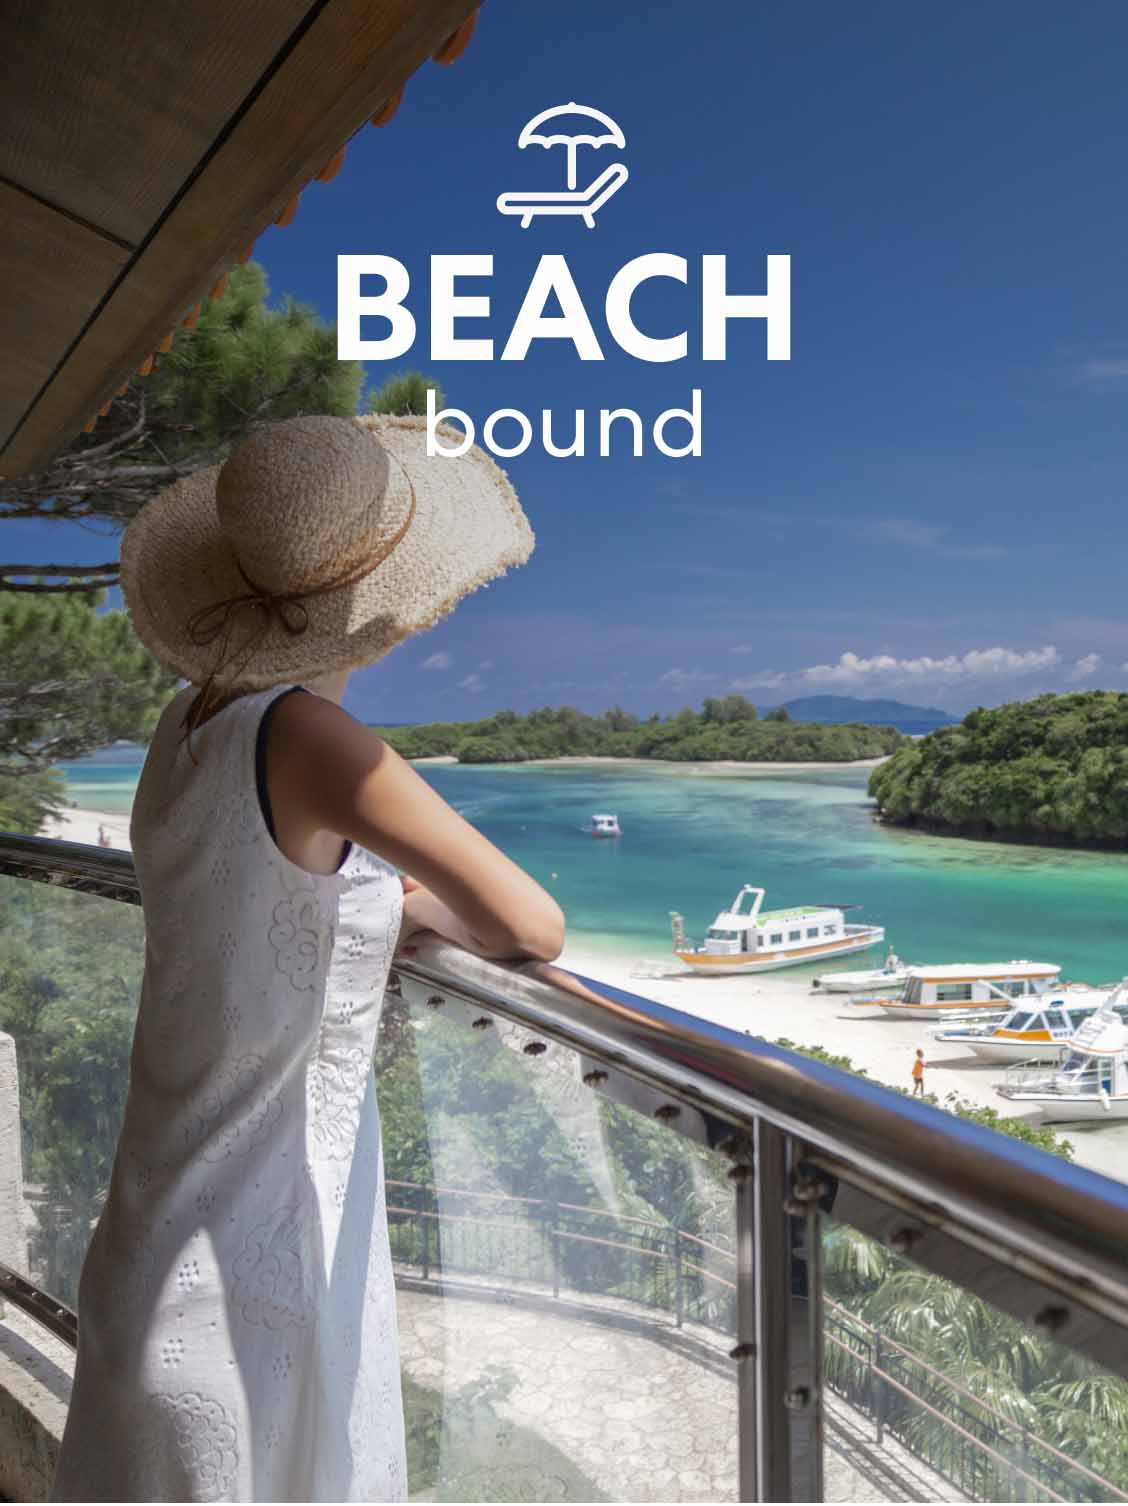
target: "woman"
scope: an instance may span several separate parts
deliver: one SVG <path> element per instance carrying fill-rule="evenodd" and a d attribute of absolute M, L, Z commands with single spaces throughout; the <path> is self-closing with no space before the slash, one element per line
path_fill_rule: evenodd
<path fill-rule="evenodd" d="M 122 585 L 138 634 L 158 657 L 192 683 L 165 708 L 147 757 L 132 816 L 132 838 L 146 921 L 145 969 L 125 1114 L 109 1192 L 82 1271 L 77 1372 L 54 1488 L 55 1500 L 401 1500 L 406 1493 L 402 1407 L 378 1113 L 371 1064 L 382 992 L 395 947 L 417 930 L 433 930 L 486 957 L 553 959 L 563 942 L 563 919 L 553 899 L 466 823 L 372 732 L 340 709 L 349 673 L 448 613 L 462 596 L 529 557 L 533 533 L 504 474 L 477 448 L 458 458 L 427 458 L 422 419 L 297 419 L 256 431 L 224 465 L 183 479 L 138 515 L 122 542 Z"/>

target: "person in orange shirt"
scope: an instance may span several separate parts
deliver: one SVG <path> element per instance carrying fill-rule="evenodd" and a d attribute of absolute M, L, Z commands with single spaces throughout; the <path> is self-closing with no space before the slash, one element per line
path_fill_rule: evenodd
<path fill-rule="evenodd" d="M 924 1096 L 924 1076 L 925 1062 L 923 1050 L 918 1048 L 912 1066 L 913 1096 Z"/>

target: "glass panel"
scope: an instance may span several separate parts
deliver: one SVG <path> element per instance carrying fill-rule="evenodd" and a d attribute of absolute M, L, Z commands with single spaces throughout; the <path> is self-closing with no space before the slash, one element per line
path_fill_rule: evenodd
<path fill-rule="evenodd" d="M 541 1044 L 505 1021 L 470 1029 L 453 1003 L 436 1009 L 388 996 L 385 1005 L 378 1073 L 409 1436 L 409 1479 L 412 1498 L 442 1500 L 735 1500 L 737 1496 L 736 1368 L 727 1355 L 735 1340 L 734 1201 L 725 1158 L 696 1146 L 653 1118 L 608 1102 L 583 1084 L 581 1058 L 558 1045 L 527 1055 Z"/>
<path fill-rule="evenodd" d="M 25 880 L 0 877 L 0 1031 L 13 1038 L 18 1069 L 20 1167 L 0 1166 L 0 1187 L 11 1188 L 19 1201 L 20 1171 L 23 1179 L 23 1217 L 13 1222 L 10 1209 L 0 1206 L 0 1258 L 69 1304 L 75 1304 L 79 1274 L 89 1235 L 106 1191 L 128 1083 L 129 1055 L 138 1001 L 144 944 L 140 908 Z M 14 1096 L 15 1085 L 3 1074 L 0 1056 L 0 1091 Z M 15 1138 L 0 1143 L 5 1157 L 15 1159 Z"/>
<path fill-rule="evenodd" d="M 825 1219 L 822 1234 L 825 1278 L 826 1498 L 831 1500 L 1128 1501 L 1128 1384 L 949 1281 L 932 1274 L 841 1222 Z"/>

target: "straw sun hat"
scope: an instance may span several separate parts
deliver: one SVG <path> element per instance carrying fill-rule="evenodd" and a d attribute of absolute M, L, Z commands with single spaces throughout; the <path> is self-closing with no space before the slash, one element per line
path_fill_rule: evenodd
<path fill-rule="evenodd" d="M 528 558 L 534 543 L 531 527 L 504 472 L 476 446 L 459 457 L 427 457 L 425 418 L 374 415 L 356 419 L 310 415 L 254 430 L 223 465 L 200 470 L 166 489 L 133 520 L 122 539 L 121 586 L 137 633 L 157 658 L 204 690 L 204 700 L 369 664 L 445 615 L 466 595 Z"/>

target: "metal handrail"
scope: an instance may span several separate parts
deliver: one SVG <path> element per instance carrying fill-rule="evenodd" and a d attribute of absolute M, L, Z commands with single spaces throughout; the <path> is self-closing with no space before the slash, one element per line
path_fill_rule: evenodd
<path fill-rule="evenodd" d="M 945 1236 L 1034 1283 L 1026 1301 L 1043 1305 L 1022 1315 L 1077 1347 L 1090 1349 L 1109 1324 L 1128 1329 L 1128 1186 L 811 1058 L 548 964 L 497 965 L 436 939 L 412 947 L 394 963 L 401 981 L 435 999 L 457 1001 L 568 1047 L 608 1070 L 588 1079 L 596 1091 L 635 1102 L 640 1088 L 651 1088 L 654 1109 L 666 1116 L 684 1107 L 700 1113 L 667 1120 L 672 1128 L 712 1142 L 765 1121 L 802 1143 L 810 1163 L 889 1205 L 916 1261 L 942 1269 Z M 76 843 L 0 833 L 0 873 L 140 901 L 131 855 Z M 976 1290 L 976 1272 L 965 1264 L 953 1278 Z M 1128 1373 L 1128 1360 L 1102 1350 L 1101 1361 Z M 1002 1301 L 997 1281 L 988 1299 Z M 1063 1299 L 1047 1308 L 1046 1293 Z M 1083 1322 L 1087 1312 L 1104 1323 Z"/>
<path fill-rule="evenodd" d="M 670 1129 L 730 1158 L 735 1215 L 736 1362 L 741 1500 L 819 1499 L 821 1488 L 821 1267 L 817 1213 L 829 1213 L 1121 1375 L 1128 1375 L 1128 1186 L 850 1073 L 617 988 L 544 964 L 497 965 L 430 937 L 397 953 L 388 987 L 421 1007 L 444 1011 L 481 1034 L 492 1024 L 504 1045 L 574 1073 L 594 1093 L 660 1120 Z M 72 843 L 0 833 L 0 873 L 136 904 L 141 896 L 130 854 Z M 794 1234 L 804 1224 L 806 1257 L 797 1257 Z"/>
<path fill-rule="evenodd" d="M 697 1108 L 747 1132 L 759 1118 L 803 1142 L 810 1162 L 904 1211 L 915 1223 L 897 1230 L 923 1264 L 929 1227 L 944 1233 L 1122 1327 L 1128 1326 L 1128 1186 L 834 1067 L 593 980 L 541 963 L 503 969 L 435 940 L 395 964 L 402 976 L 525 1026 L 664 1094 L 669 1103 Z M 1078 1342 L 1066 1308 L 1028 1312 L 1065 1342 Z M 973 1286 L 974 1271 L 954 1278 Z M 691 1127 L 673 1118 L 671 1125 L 687 1133 Z M 611 1077 L 602 1089 L 614 1095 Z"/>
<path fill-rule="evenodd" d="M 0 1299 L 8 1300 L 73 1349 L 77 1347 L 78 1325 L 77 1314 L 68 1306 L 16 1271 L 4 1264 L 0 1264 Z"/>

